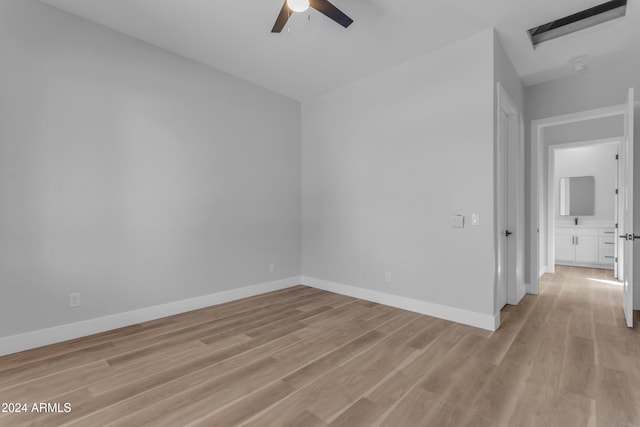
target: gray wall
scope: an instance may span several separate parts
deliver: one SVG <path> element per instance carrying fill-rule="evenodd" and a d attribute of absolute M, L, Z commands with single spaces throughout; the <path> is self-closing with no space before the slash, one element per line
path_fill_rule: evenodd
<path fill-rule="evenodd" d="M 526 184 L 529 189 L 531 175 L 530 168 L 531 163 L 530 152 L 531 137 L 530 125 L 532 120 L 626 103 L 628 87 L 636 87 L 636 99 L 640 99 L 640 62 L 633 59 L 612 57 L 608 62 L 594 67 L 587 72 L 570 77 L 526 88 L 526 122 L 527 126 L 526 139 Z M 635 123 L 635 164 L 640 166 L 640 109 L 636 105 Z M 635 223 L 640 225 L 640 174 L 636 173 L 634 178 Z M 635 296 L 636 300 L 635 308 L 640 308 L 640 280 L 636 280 Z M 640 251 L 636 250 L 634 254 L 634 271 L 640 271 Z M 531 230 L 529 226 L 531 218 L 527 216 L 527 231 Z M 531 272 L 527 269 L 527 277 L 531 280 Z M 529 212 L 529 198 L 527 198 L 527 212 Z"/>
<path fill-rule="evenodd" d="M 494 261 L 493 218 L 494 207 L 493 144 L 493 31 L 486 31 L 474 37 L 355 82 L 303 104 L 303 274 L 310 277 L 408 297 L 493 316 Z M 467 225 L 462 229 L 450 227 L 450 218 L 456 214 L 466 215 Z M 480 227 L 469 226 L 472 211 L 480 214 Z M 391 283 L 385 282 L 385 272 L 392 272 Z"/>
<path fill-rule="evenodd" d="M 0 281 L 0 337 L 289 277 L 300 275 L 300 153 L 300 103 L 30 0 L 1 0 L 0 5 Z M 82 307 L 68 309 L 70 292 L 81 292 Z M 268 273 L 268 263 L 276 263 L 276 272 Z"/>
<path fill-rule="evenodd" d="M 544 141 L 546 145 L 553 145 L 578 142 L 582 142 L 619 137 L 624 136 L 624 117 L 620 115 L 589 120 L 566 124 L 546 127 L 543 129 L 544 135 Z"/>
<path fill-rule="evenodd" d="M 525 89 L 523 84 L 505 50 L 497 34 L 494 33 L 494 81 L 500 83 L 504 88 L 513 102 L 514 102 L 522 115 L 525 104 Z M 494 84 L 494 96 L 496 95 L 495 86 Z M 498 123 L 496 119 L 494 126 Z"/>

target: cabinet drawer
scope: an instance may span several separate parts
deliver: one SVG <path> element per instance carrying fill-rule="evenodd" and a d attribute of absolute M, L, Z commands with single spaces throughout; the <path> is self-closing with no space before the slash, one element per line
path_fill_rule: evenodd
<path fill-rule="evenodd" d="M 615 238 L 613 237 L 600 237 L 599 239 L 599 243 L 600 249 L 613 248 L 615 247 Z"/>
<path fill-rule="evenodd" d="M 612 254 L 605 254 L 601 252 L 599 256 L 599 262 L 605 264 L 613 264 L 614 262 L 614 255 Z"/>
<path fill-rule="evenodd" d="M 614 248 L 612 247 L 608 247 L 610 248 L 602 248 L 599 250 L 599 254 L 602 255 L 608 255 L 613 256 L 614 254 Z"/>
<path fill-rule="evenodd" d="M 611 237 L 615 238 L 615 229 L 599 229 L 599 236 L 604 237 Z"/>

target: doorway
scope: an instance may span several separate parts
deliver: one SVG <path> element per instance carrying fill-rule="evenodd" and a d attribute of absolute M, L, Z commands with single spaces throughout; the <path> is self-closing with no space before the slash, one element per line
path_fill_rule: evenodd
<path fill-rule="evenodd" d="M 615 233 L 615 225 L 619 222 L 618 215 L 619 160 L 620 137 L 580 142 L 558 142 L 548 145 L 547 158 L 548 171 L 546 184 L 547 202 L 547 265 L 546 272 L 554 274 L 557 264 L 591 268 L 613 270 L 614 278 L 618 278 L 617 259 L 618 240 Z M 622 134 L 623 121 L 610 123 L 619 127 L 618 131 Z M 592 183 L 590 188 L 579 186 L 585 181 Z"/>
<path fill-rule="evenodd" d="M 616 233 L 620 239 L 618 256 L 619 270 L 623 272 L 623 304 L 626 322 L 629 327 L 633 327 L 633 244 L 636 237 L 633 232 L 633 128 L 635 100 L 633 88 L 630 88 L 626 103 L 619 105 L 532 121 L 531 126 L 531 225 L 530 254 L 529 265 L 531 274 L 527 293 L 539 294 L 539 279 L 548 267 L 548 257 L 547 248 L 549 225 L 547 218 L 548 209 L 545 182 L 547 164 L 545 152 L 544 130 L 549 127 L 559 125 L 621 115 L 624 117 L 624 126 L 620 152 L 620 179 L 619 186 L 621 210 L 618 215 L 619 221 Z"/>

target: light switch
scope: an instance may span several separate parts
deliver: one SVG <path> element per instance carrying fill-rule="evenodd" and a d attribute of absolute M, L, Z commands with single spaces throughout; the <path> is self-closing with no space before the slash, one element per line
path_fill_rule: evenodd
<path fill-rule="evenodd" d="M 462 215 L 453 215 L 451 221 L 451 226 L 457 228 L 464 228 L 464 216 Z"/>
<path fill-rule="evenodd" d="M 475 213 L 472 214 L 471 222 L 472 226 L 479 226 L 479 214 Z"/>

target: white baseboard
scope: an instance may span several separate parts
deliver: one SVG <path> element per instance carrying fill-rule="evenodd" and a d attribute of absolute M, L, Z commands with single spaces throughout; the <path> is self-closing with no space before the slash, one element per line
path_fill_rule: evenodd
<path fill-rule="evenodd" d="M 538 278 L 542 277 L 544 274 L 548 272 L 553 273 L 553 270 L 549 270 L 549 269 L 548 265 L 545 264 L 540 268 L 538 274 L 539 272 Z"/>
<path fill-rule="evenodd" d="M 516 289 L 516 299 L 517 303 L 519 303 L 525 295 L 527 292 L 527 285 L 523 283 L 518 283 Z"/>
<path fill-rule="evenodd" d="M 595 263 L 588 263 L 572 262 L 574 263 L 568 262 L 556 262 L 556 265 L 569 266 L 570 266 L 599 269 L 606 269 L 613 270 L 614 266 L 613 262 L 609 264 Z"/>
<path fill-rule="evenodd" d="M 443 305 L 431 303 L 425 301 L 366 289 L 323 280 L 305 276 L 301 277 L 301 283 L 305 285 L 324 290 L 402 309 L 480 328 L 494 331 L 500 326 L 500 313 L 493 315 L 488 315 Z"/>
<path fill-rule="evenodd" d="M 102 317 L 6 337 L 0 339 L 0 356 L 48 345 L 136 324 L 227 302 L 287 288 L 300 284 L 300 276 L 289 278 L 220 292 L 193 298 Z"/>
<path fill-rule="evenodd" d="M 526 293 L 529 294 L 537 295 L 538 293 L 539 292 L 535 289 L 534 284 L 530 283 L 526 283 L 525 285 Z"/>

